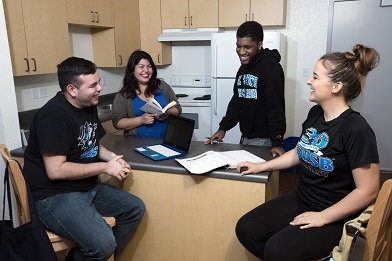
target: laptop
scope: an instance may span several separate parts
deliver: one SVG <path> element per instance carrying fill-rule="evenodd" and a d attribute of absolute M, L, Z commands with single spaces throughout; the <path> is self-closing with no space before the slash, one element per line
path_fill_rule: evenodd
<path fill-rule="evenodd" d="M 156 161 L 160 160 L 164 160 L 184 156 L 188 154 L 194 130 L 195 124 L 195 120 L 179 116 L 169 115 L 167 120 L 167 124 L 165 133 L 162 144 L 157 144 L 134 148 L 134 150 L 151 159 Z"/>

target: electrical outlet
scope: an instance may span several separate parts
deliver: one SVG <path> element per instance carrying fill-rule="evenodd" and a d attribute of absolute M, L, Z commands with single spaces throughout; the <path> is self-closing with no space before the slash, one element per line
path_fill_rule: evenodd
<path fill-rule="evenodd" d="M 44 98 L 48 96 L 47 89 L 46 87 L 40 87 L 39 90 L 39 96 L 40 98 Z"/>
<path fill-rule="evenodd" d="M 31 88 L 32 98 L 33 99 L 38 99 L 39 97 L 39 93 L 38 88 Z"/>

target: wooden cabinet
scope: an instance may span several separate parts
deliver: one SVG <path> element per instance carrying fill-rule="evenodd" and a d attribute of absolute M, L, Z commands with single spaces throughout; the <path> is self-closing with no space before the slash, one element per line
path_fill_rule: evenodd
<path fill-rule="evenodd" d="M 161 33 L 161 0 L 139 0 L 140 24 L 140 33 L 141 49 L 149 53 L 153 59 L 156 65 L 166 65 L 171 64 L 172 60 L 172 51 L 171 42 L 159 42 L 158 37 Z"/>
<path fill-rule="evenodd" d="M 229 0 L 219 0 L 219 27 L 237 27 L 246 21 L 255 21 L 259 22 L 263 26 L 285 26 L 286 8 L 286 0 L 249 0 L 245 1 Z"/>
<path fill-rule="evenodd" d="M 139 0 L 114 0 L 115 27 L 108 29 L 93 28 L 92 31 L 93 51 L 94 55 L 94 62 L 101 67 L 125 67 L 129 57 L 133 51 L 140 48 L 139 6 Z"/>
<path fill-rule="evenodd" d="M 76 25 L 84 25 L 94 27 L 114 27 L 114 5 L 113 0 L 66 0 L 68 17 L 68 23 Z"/>
<path fill-rule="evenodd" d="M 14 76 L 30 75 L 56 72 L 58 63 L 70 56 L 70 46 L 67 21 L 66 6 L 65 0 L 3 0 L 11 56 Z"/>
<path fill-rule="evenodd" d="M 161 0 L 162 20 L 162 29 L 177 28 L 199 28 L 214 27 L 218 27 L 218 0 Z"/>

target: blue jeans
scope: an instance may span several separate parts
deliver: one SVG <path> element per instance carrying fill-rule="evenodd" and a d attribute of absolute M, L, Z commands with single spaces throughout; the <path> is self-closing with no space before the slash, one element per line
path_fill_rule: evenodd
<path fill-rule="evenodd" d="M 92 190 L 85 192 L 71 192 L 56 195 L 36 202 L 36 207 L 41 220 L 47 228 L 59 235 L 69 239 L 75 243 L 77 247 L 74 256 L 74 260 L 107 260 L 114 253 L 116 258 L 132 235 L 136 227 L 143 217 L 145 210 L 145 206 L 142 200 L 131 194 L 107 184 L 98 183 Z M 116 218 L 116 224 L 112 229 L 101 216 L 112 216 Z"/>

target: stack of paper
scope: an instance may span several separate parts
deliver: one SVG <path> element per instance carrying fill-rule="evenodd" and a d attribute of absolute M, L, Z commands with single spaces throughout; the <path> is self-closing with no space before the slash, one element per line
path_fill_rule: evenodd
<path fill-rule="evenodd" d="M 238 163 L 241 162 L 247 161 L 255 163 L 264 162 L 265 160 L 245 150 L 234 150 L 232 151 L 219 152 L 215 151 L 208 151 L 199 155 L 195 157 L 190 158 L 176 159 L 177 163 L 178 162 L 189 171 L 194 174 L 202 174 L 210 171 L 217 168 L 225 166 L 229 168 L 236 168 Z"/>

